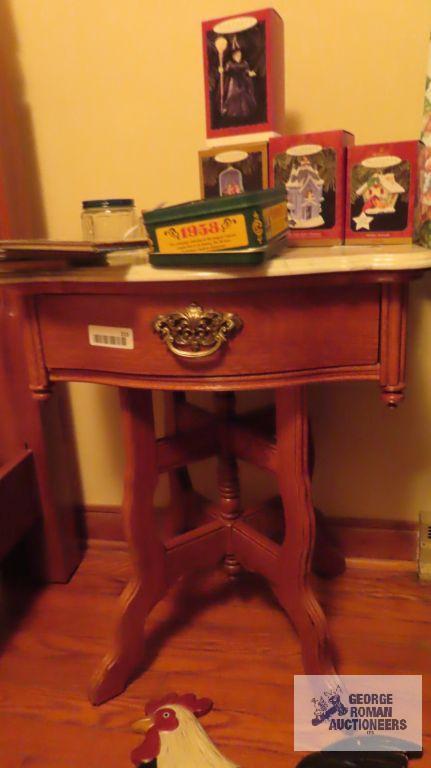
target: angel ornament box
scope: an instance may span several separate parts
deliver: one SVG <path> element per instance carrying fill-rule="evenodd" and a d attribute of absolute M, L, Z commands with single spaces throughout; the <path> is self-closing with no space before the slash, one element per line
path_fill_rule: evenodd
<path fill-rule="evenodd" d="M 281 131 L 284 118 L 284 64 L 283 21 L 273 8 L 239 15 L 202 22 L 203 42 L 206 115 L 207 136 L 213 140 L 240 134 L 261 134 L 261 139 Z"/>
<path fill-rule="evenodd" d="M 348 189 L 346 217 L 346 243 L 363 242 L 381 244 L 389 239 L 394 243 L 408 243 L 414 241 L 418 198 L 418 170 L 421 158 L 422 144 L 416 141 L 410 141 L 378 145 L 358 146 L 349 148 L 347 177 Z"/>
<path fill-rule="evenodd" d="M 204 150 L 199 153 L 200 185 L 202 198 L 220 197 L 267 189 L 268 181 L 267 143 L 241 144 Z"/>

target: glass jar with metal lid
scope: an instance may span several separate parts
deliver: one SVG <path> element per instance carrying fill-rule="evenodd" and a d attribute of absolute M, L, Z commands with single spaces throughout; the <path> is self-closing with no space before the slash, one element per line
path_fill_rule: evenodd
<path fill-rule="evenodd" d="M 96 242 L 116 242 L 124 240 L 141 240 L 144 236 L 142 221 L 136 211 L 134 200 L 130 198 L 119 198 L 115 199 L 109 199 L 87 200 L 83 201 L 81 219 L 83 236 L 85 240 Z"/>

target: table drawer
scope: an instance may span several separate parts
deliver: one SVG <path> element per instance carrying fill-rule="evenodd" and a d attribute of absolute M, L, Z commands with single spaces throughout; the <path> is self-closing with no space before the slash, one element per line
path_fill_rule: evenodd
<path fill-rule="evenodd" d="M 182 294 L 161 289 L 159 296 L 156 292 L 127 295 L 92 294 L 78 295 L 47 295 L 38 297 L 38 312 L 45 363 L 48 369 L 68 369 L 154 376 L 202 376 L 262 374 L 357 365 L 370 365 L 378 363 L 380 299 L 379 285 L 363 285 L 337 286 L 304 286 L 236 292 L 219 290 L 210 292 L 193 286 L 185 288 Z M 242 320 L 242 328 L 214 353 L 204 358 L 190 359 L 175 355 L 152 328 L 157 316 L 183 310 L 193 301 L 205 310 L 212 309 L 220 313 L 234 313 Z M 133 329 L 133 348 L 92 346 L 89 341 L 89 325 Z"/>

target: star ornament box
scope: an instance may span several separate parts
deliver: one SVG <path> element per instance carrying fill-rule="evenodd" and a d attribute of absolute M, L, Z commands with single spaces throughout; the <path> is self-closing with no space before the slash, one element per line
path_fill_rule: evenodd
<path fill-rule="evenodd" d="M 270 186 L 285 190 L 289 222 L 288 241 L 296 246 L 328 245 L 338 245 L 344 243 L 345 191 L 346 147 L 354 143 L 354 137 L 351 133 L 341 130 L 287 136 L 271 139 L 269 143 Z"/>
<path fill-rule="evenodd" d="M 207 137 L 212 139 L 245 134 L 281 132 L 284 119 L 284 58 L 283 21 L 274 9 L 266 9 L 202 22 Z"/>
<path fill-rule="evenodd" d="M 383 244 L 389 241 L 395 244 L 412 243 L 416 238 L 416 229 L 418 209 L 419 172 L 423 154 L 423 144 L 417 141 L 398 142 L 349 147 L 347 156 L 346 244 Z"/>

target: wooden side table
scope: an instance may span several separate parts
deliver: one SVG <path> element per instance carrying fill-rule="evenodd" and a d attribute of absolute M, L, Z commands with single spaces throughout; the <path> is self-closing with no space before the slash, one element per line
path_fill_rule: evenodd
<path fill-rule="evenodd" d="M 396 246 L 392 249 L 368 248 L 295 249 L 262 267 L 248 270 L 153 270 L 148 264 L 121 269 L 92 269 L 11 285 L 25 312 L 26 349 L 32 390 L 38 399 L 47 398 L 55 381 L 91 381 L 119 386 L 125 434 L 126 469 L 123 511 L 135 573 L 121 598 L 121 614 L 113 647 L 103 660 L 91 683 L 90 698 L 96 705 L 122 692 L 146 657 L 143 630 L 145 617 L 177 578 L 224 561 L 230 577 L 241 567 L 264 575 L 298 633 L 306 673 L 332 673 L 333 659 L 326 621 L 308 580 L 315 530 L 308 469 L 308 434 L 304 384 L 319 381 L 376 380 L 386 404 L 394 407 L 402 398 L 405 385 L 406 313 L 409 281 L 431 266 L 431 252 L 415 247 Z M 284 516 L 279 527 L 275 507 L 241 509 L 237 468 L 239 458 L 277 474 Z M 155 438 L 151 400 L 151 389 L 171 391 L 202 390 L 215 392 L 216 414 L 209 416 L 177 396 L 168 437 Z M 265 418 L 235 416 L 232 392 L 265 388 L 276 389 L 276 426 L 274 439 Z M 188 462 L 214 455 L 218 456 L 218 505 L 195 497 L 183 469 Z M 153 496 L 159 472 L 170 471 L 176 493 L 169 521 L 161 533 L 153 509 Z"/>

